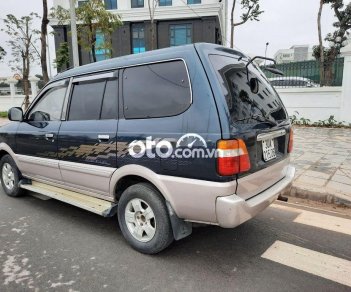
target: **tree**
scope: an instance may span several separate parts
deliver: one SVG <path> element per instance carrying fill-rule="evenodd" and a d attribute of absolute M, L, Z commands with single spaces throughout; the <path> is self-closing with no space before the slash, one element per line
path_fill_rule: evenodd
<path fill-rule="evenodd" d="M 233 48 L 234 46 L 234 31 L 235 27 L 245 24 L 248 21 L 259 21 L 259 17 L 264 11 L 260 9 L 259 0 L 241 0 L 240 5 L 241 3 L 241 9 L 243 10 L 243 14 L 241 16 L 241 21 L 237 22 L 234 21 L 234 15 L 237 3 L 237 0 L 233 0 L 233 2 L 231 12 L 231 30 L 230 47 Z"/>
<path fill-rule="evenodd" d="M 39 54 L 35 46 L 37 39 L 36 37 L 41 33 L 33 28 L 33 19 L 39 17 L 36 13 L 32 13 L 27 16 L 25 16 L 18 18 L 11 14 L 7 15 L 3 21 L 6 27 L 1 30 L 10 36 L 10 40 L 6 42 L 8 43 L 11 49 L 11 53 L 13 58 L 9 65 L 12 65 L 12 70 L 17 70 L 22 73 L 23 83 L 23 87 L 25 98 L 23 103 L 26 110 L 29 105 L 29 77 L 31 65 L 36 61 Z"/>
<path fill-rule="evenodd" d="M 68 68 L 69 66 L 70 57 L 69 52 L 69 47 L 67 42 L 62 42 L 56 52 L 56 58 L 54 61 L 55 64 L 59 72 L 60 71 L 65 67 Z"/>
<path fill-rule="evenodd" d="M 154 48 L 155 39 L 156 35 L 155 33 L 154 18 L 155 12 L 158 5 L 159 0 L 148 0 L 149 13 L 151 26 L 151 48 L 149 49 L 153 50 Z"/>
<path fill-rule="evenodd" d="M 76 8 L 76 13 L 77 21 L 79 25 L 77 26 L 78 42 L 83 49 L 90 52 L 92 57 L 92 61 L 96 63 L 96 50 L 104 50 L 106 54 L 111 56 L 112 48 L 112 34 L 115 29 L 122 24 L 119 16 L 106 10 L 103 1 L 99 0 L 91 0 Z M 52 15 L 58 20 L 60 25 L 68 25 L 70 17 L 69 11 L 60 6 L 56 7 L 58 8 L 52 10 Z M 97 43 L 97 34 L 101 34 L 105 40 L 101 43 Z"/>
<path fill-rule="evenodd" d="M 321 23 L 322 13 L 324 2 L 324 0 L 320 0 L 320 4 L 318 13 L 318 17 L 317 21 L 318 29 L 319 47 L 319 50 L 322 51 L 324 50 L 323 45 L 322 32 Z M 323 85 L 324 83 L 324 54 L 320 54 L 320 84 Z"/>
<path fill-rule="evenodd" d="M 0 46 L 0 62 L 3 60 L 6 55 L 7 54 L 5 50 Z"/>
<path fill-rule="evenodd" d="M 41 34 L 40 38 L 41 42 L 41 64 L 43 79 L 46 84 L 49 80 L 47 62 L 47 27 L 49 22 L 48 17 L 48 11 L 47 0 L 43 0 L 43 13 L 41 27 Z"/>
<path fill-rule="evenodd" d="M 329 48 L 318 46 L 314 47 L 313 55 L 321 64 L 322 69 L 324 78 L 322 85 L 328 86 L 332 85 L 334 75 L 333 70 L 333 66 L 336 59 L 340 53 L 341 49 L 344 45 L 348 35 L 351 28 L 351 3 L 344 5 L 343 0 L 323 0 L 324 4 L 331 4 L 331 8 L 334 10 L 335 16 L 338 20 L 332 25 L 337 29 L 332 33 L 328 34 L 325 39 L 329 44 Z M 321 62 L 324 57 L 323 63 Z"/>

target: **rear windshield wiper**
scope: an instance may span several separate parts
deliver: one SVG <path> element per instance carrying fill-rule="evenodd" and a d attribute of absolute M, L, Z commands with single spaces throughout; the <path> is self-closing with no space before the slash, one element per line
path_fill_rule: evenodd
<path fill-rule="evenodd" d="M 278 124 L 275 122 L 269 119 L 268 118 L 261 115 L 255 115 L 245 118 L 237 120 L 234 122 L 239 122 L 243 121 L 250 120 L 250 119 L 258 121 L 262 123 L 268 123 L 273 126 L 277 126 Z"/>

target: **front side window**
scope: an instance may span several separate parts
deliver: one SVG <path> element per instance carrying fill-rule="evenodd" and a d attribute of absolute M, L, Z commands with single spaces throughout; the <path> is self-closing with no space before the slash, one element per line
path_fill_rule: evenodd
<path fill-rule="evenodd" d="M 187 0 L 187 4 L 201 4 L 201 0 Z"/>
<path fill-rule="evenodd" d="M 172 0 L 159 0 L 159 6 L 172 6 Z"/>
<path fill-rule="evenodd" d="M 144 7 L 144 0 L 131 0 L 131 8 L 139 8 Z"/>
<path fill-rule="evenodd" d="M 191 105 L 191 91 L 190 84 L 186 68 L 183 61 L 172 61 L 168 62 L 138 66 L 125 69 L 123 73 L 123 90 L 124 114 L 127 119 L 150 118 L 164 117 L 177 115 L 185 111 Z"/>
<path fill-rule="evenodd" d="M 100 61 L 104 60 L 109 59 L 111 54 L 109 49 L 106 49 L 105 36 L 104 34 L 98 31 L 96 34 L 95 51 L 96 61 Z"/>
<path fill-rule="evenodd" d="M 134 54 L 141 53 L 146 51 L 145 46 L 145 42 L 144 25 L 142 24 L 133 24 L 132 27 L 132 53 Z"/>
<path fill-rule="evenodd" d="M 192 25 L 190 24 L 177 24 L 175 25 L 170 25 L 170 46 L 178 46 L 192 43 Z"/>
<path fill-rule="evenodd" d="M 60 87 L 50 89 L 37 103 L 29 113 L 28 118 L 31 121 L 57 121 L 61 119 L 62 108 L 66 92 L 67 87 L 66 86 Z"/>
<path fill-rule="evenodd" d="M 108 10 L 112 10 L 117 9 L 117 0 L 104 0 L 105 6 L 106 9 Z"/>

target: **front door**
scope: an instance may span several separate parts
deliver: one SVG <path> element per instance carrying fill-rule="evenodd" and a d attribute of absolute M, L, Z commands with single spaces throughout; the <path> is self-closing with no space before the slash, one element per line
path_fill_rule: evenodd
<path fill-rule="evenodd" d="M 20 123 L 16 137 L 17 150 L 16 150 L 20 164 L 20 169 L 25 176 L 52 181 L 62 181 L 57 158 L 58 134 L 61 123 L 61 114 L 67 88 L 66 82 L 59 82 L 56 87 L 55 84 L 49 88 L 39 97 L 35 103 L 26 114 L 23 122 Z"/>
<path fill-rule="evenodd" d="M 117 121 L 118 109 L 118 80 L 114 73 L 109 73 L 83 78 L 77 78 L 73 80 L 70 103 L 66 120 L 62 122 L 59 134 L 58 151 L 59 163 L 63 179 L 66 185 L 95 194 L 106 196 L 109 194 L 109 184 L 112 174 L 116 169 L 117 162 L 116 149 L 116 140 L 118 120 Z"/>

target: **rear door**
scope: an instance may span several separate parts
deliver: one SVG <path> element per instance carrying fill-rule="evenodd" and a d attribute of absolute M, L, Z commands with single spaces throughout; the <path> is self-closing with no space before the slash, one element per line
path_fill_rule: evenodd
<path fill-rule="evenodd" d="M 67 112 L 66 120 L 62 122 L 59 134 L 58 151 L 59 162 L 63 180 L 66 185 L 90 192 L 99 195 L 108 196 L 110 178 L 116 167 L 116 140 L 118 120 L 118 72 L 110 72 L 108 73 L 76 78 L 72 80 L 70 99 Z"/>
<path fill-rule="evenodd" d="M 237 194 L 245 199 L 247 199 L 261 192 L 280 180 L 285 176 L 288 161 L 287 159 L 288 155 L 287 151 L 290 129 L 290 125 L 287 113 L 284 106 L 277 93 L 269 83 L 262 71 L 253 63 L 246 68 L 246 62 L 238 62 L 237 58 L 226 56 L 213 54 L 208 56 L 220 82 L 223 96 L 227 108 L 228 130 L 230 139 L 241 139 L 245 141 L 250 156 L 251 168 L 248 172 L 240 174 L 236 177 L 239 179 L 238 184 Z"/>
<path fill-rule="evenodd" d="M 61 81 L 48 86 L 46 90 L 41 94 L 34 104 L 25 115 L 25 120 L 20 123 L 16 136 L 17 152 L 21 170 L 24 175 L 34 178 L 55 181 L 61 181 L 61 175 L 59 170 L 57 156 L 58 134 L 61 123 L 61 114 L 66 93 L 68 81 Z"/>

